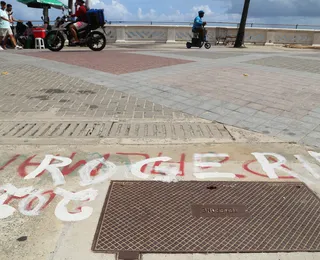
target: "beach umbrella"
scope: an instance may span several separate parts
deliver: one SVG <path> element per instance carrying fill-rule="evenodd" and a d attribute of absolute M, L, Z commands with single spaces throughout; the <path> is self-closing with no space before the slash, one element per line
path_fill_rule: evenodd
<path fill-rule="evenodd" d="M 49 23 L 49 18 L 48 11 L 51 7 L 57 9 L 68 9 L 68 6 L 58 0 L 16 0 L 19 2 L 26 5 L 31 8 L 36 8 L 43 9 L 43 21 Z"/>
<path fill-rule="evenodd" d="M 68 7 L 63 3 L 58 0 L 16 0 L 19 2 L 26 5 L 31 8 L 50 8 L 52 7 L 58 9 L 67 9 Z"/>

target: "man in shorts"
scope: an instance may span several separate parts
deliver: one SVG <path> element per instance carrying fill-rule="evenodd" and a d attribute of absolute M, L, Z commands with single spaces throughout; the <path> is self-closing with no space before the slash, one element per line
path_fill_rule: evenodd
<path fill-rule="evenodd" d="M 17 46 L 16 41 L 13 35 L 13 33 L 11 29 L 10 24 L 12 22 L 9 18 L 8 14 L 6 10 L 6 2 L 2 1 L 1 0 L 0 6 L 1 4 L 0 15 L 0 41 L 2 45 L 2 47 L 0 47 L 0 50 L 3 50 L 7 48 L 3 45 L 3 40 L 8 34 L 10 38 L 13 45 L 14 45 L 15 49 L 23 49 L 19 46 Z"/>
<path fill-rule="evenodd" d="M 6 10 L 10 21 L 11 21 L 10 26 L 11 30 L 13 33 L 14 36 L 14 29 L 13 22 L 23 22 L 20 20 L 16 20 L 13 16 L 12 6 L 11 4 L 7 4 Z M 9 35 L 8 33 L 4 40 L 4 46 L 8 45 L 7 44 L 7 42 Z"/>
<path fill-rule="evenodd" d="M 88 25 L 87 22 L 87 17 L 86 15 L 87 9 L 84 5 L 85 2 L 82 0 L 77 0 L 75 4 L 76 9 L 76 13 L 70 16 L 73 17 L 77 17 L 77 19 L 76 23 L 72 24 L 70 27 L 70 31 L 73 37 L 74 37 L 74 41 L 73 44 L 79 44 L 79 39 L 77 33 L 77 31 L 84 28 Z"/>

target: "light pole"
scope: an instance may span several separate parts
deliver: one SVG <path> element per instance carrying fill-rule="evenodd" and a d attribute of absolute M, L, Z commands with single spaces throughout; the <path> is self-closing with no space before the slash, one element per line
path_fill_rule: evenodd
<path fill-rule="evenodd" d="M 248 14 L 250 2 L 250 0 L 245 0 L 240 24 L 236 40 L 234 47 L 236 48 L 240 48 L 242 45 L 244 40 L 245 30 L 246 22 Z"/>

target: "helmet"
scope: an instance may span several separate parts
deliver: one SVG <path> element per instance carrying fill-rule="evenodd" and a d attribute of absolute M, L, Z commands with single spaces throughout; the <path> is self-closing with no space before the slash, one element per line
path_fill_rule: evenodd
<path fill-rule="evenodd" d="M 202 13 L 202 16 L 205 12 L 202 10 L 201 9 L 198 13 L 200 16 Z"/>

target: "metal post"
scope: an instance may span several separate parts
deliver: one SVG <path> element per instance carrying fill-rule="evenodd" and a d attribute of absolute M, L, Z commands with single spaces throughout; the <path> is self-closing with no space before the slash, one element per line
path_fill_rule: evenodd
<path fill-rule="evenodd" d="M 243 10 L 240 24 L 236 40 L 234 47 L 236 48 L 240 48 L 242 45 L 244 40 L 245 30 L 246 22 L 248 14 L 250 2 L 250 0 L 245 0 Z"/>
<path fill-rule="evenodd" d="M 72 14 L 73 6 L 73 0 L 68 0 L 68 7 L 71 11 Z"/>
<path fill-rule="evenodd" d="M 46 6 L 44 7 L 43 8 L 43 18 L 44 24 L 49 23 L 49 8 L 50 7 Z"/>

